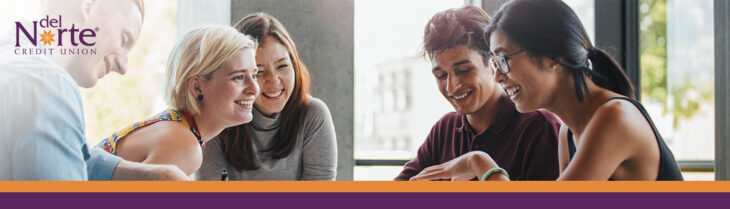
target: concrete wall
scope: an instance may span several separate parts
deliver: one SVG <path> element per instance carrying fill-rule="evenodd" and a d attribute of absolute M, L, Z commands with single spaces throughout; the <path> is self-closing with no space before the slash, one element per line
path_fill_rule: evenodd
<path fill-rule="evenodd" d="M 187 32 L 198 27 L 216 25 L 230 25 L 231 13 L 231 0 L 209 0 L 205 1 L 195 0 L 178 0 L 177 25 L 177 37 L 179 38 Z"/>
<path fill-rule="evenodd" d="M 354 63 L 354 15 L 354 0 L 309 0 L 305 1 L 291 0 L 231 0 L 230 22 L 235 23 L 250 13 L 259 12 L 265 12 L 272 15 L 280 20 L 290 33 L 296 44 L 301 57 L 311 73 L 312 83 L 312 96 L 322 99 L 329 106 L 336 129 L 338 141 L 338 167 L 337 180 L 353 180 L 354 161 L 353 157 L 354 75 L 353 69 Z"/>

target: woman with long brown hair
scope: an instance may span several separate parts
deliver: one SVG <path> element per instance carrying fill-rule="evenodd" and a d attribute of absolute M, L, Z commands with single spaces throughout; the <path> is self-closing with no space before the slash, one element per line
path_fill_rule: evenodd
<path fill-rule="evenodd" d="M 309 94 L 310 76 L 298 54 L 295 44 L 287 31 L 277 19 L 265 13 L 255 13 L 247 16 L 234 25 L 237 30 L 256 39 L 259 44 L 256 54 L 256 61 L 258 69 L 258 81 L 262 94 L 254 101 L 253 122 L 226 129 L 204 149 L 204 162 L 196 176 L 197 180 L 335 180 L 337 153 L 335 132 L 330 113 L 325 103 Z"/>

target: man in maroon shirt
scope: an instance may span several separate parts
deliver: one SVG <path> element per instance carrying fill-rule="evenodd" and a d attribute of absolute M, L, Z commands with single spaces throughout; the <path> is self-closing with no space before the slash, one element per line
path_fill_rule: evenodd
<path fill-rule="evenodd" d="M 482 9 L 472 6 L 448 10 L 435 14 L 425 27 L 424 42 L 424 50 L 431 60 L 433 67 L 432 72 L 435 77 L 441 93 L 457 111 L 446 114 L 434 125 L 425 141 L 418 150 L 417 157 L 406 164 L 403 170 L 394 180 L 408 180 L 428 167 L 444 163 L 472 151 L 483 151 L 490 155 L 498 164 L 508 172 L 511 180 L 555 180 L 559 174 L 557 147 L 558 134 L 561 123 L 558 118 L 549 112 L 543 110 L 529 113 L 519 113 L 511 101 L 493 79 L 493 70 L 487 67 L 489 44 L 483 38 L 484 30 L 489 23 L 490 18 Z"/>

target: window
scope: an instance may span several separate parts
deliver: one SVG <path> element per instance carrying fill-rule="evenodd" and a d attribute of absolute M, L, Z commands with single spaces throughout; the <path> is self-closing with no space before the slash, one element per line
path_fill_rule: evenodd
<path fill-rule="evenodd" d="M 595 2 L 592 0 L 564 0 L 564 2 L 570 6 L 575 12 L 579 18 L 583 25 L 590 39 L 595 43 L 595 8 Z"/>
<path fill-rule="evenodd" d="M 365 160 L 396 160 L 401 165 L 407 160 L 415 157 L 415 152 L 426 137 L 431 127 L 441 116 L 453 110 L 446 100 L 441 96 L 430 71 L 431 67 L 430 62 L 420 55 L 423 29 L 430 18 L 439 11 L 463 6 L 464 0 L 430 0 L 426 1 L 414 0 L 400 1 L 371 0 L 367 1 L 355 1 L 355 150 L 355 159 L 361 162 Z M 356 166 L 354 172 L 354 180 L 392 180 L 401 170 L 402 166 Z"/>
<path fill-rule="evenodd" d="M 715 112 L 714 95 L 714 56 L 713 5 L 712 0 L 685 1 L 681 0 L 641 0 L 639 5 L 640 19 L 641 86 L 642 102 L 653 119 L 657 127 L 680 164 L 711 163 L 714 159 Z M 707 173 L 684 173 L 687 180 L 714 180 L 714 174 Z"/>

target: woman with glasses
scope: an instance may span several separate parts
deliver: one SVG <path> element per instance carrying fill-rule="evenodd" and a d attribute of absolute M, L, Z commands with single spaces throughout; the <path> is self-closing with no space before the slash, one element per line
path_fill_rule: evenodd
<path fill-rule="evenodd" d="M 576 14 L 564 2 L 557 0 L 515 0 L 505 4 L 495 16 L 485 32 L 485 38 L 490 44 L 490 65 L 494 71 L 496 80 L 521 112 L 528 112 L 540 109 L 546 109 L 558 115 L 564 123 L 560 130 L 558 151 L 560 164 L 560 175 L 557 180 L 682 180 L 681 173 L 673 156 L 643 106 L 634 99 L 633 87 L 620 65 L 604 51 L 593 46 Z M 508 173 L 487 154 L 482 152 L 473 152 L 433 168 L 433 172 L 423 173 L 417 176 L 418 180 L 426 180 L 453 177 L 480 177 L 484 180 L 509 180 Z"/>

